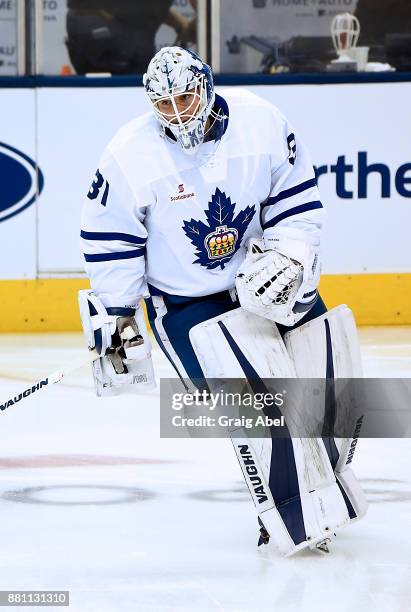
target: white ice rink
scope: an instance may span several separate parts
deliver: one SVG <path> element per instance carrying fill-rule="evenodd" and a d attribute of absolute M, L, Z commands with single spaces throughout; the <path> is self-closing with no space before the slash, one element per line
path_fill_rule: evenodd
<path fill-rule="evenodd" d="M 0 413 L 0 471 L 0 590 L 70 590 L 70 610 L 78 612 L 199 611 L 266 611 L 399 612 L 411 610 L 411 446 L 409 440 L 360 440 L 353 466 L 370 501 L 368 516 L 339 535 L 327 557 L 309 550 L 288 560 L 256 547 L 258 536 L 256 515 L 229 440 L 171 440 L 159 438 L 159 409 L 158 390 L 144 396 L 98 400 L 94 395 L 90 373 L 87 367 L 58 384 Z M 32 335 L 0 336 L 0 397 L 1 403 L 36 380 L 79 357 L 84 349 L 81 334 Z M 366 376 L 409 377 L 411 373 L 411 328 L 365 328 L 360 331 Z M 158 350 L 154 351 L 158 376 L 172 375 L 172 370 Z"/>

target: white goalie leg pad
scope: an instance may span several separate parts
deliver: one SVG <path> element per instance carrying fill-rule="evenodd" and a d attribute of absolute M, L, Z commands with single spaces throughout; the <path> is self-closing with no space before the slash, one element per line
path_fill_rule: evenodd
<path fill-rule="evenodd" d="M 284 337 L 285 344 L 299 378 L 325 378 L 327 371 L 327 357 L 328 327 L 331 344 L 334 373 L 335 378 L 362 378 L 363 374 L 357 330 L 352 312 L 346 305 L 341 305 L 320 316 L 286 333 Z"/>
<path fill-rule="evenodd" d="M 193 327 L 189 333 L 190 340 L 196 355 L 199 360 L 206 378 L 243 378 L 247 376 L 238 357 L 240 353 L 244 356 L 244 360 L 254 369 L 260 378 L 288 378 L 296 375 L 284 344 L 275 324 L 270 321 L 239 308 L 205 321 Z"/>
<path fill-rule="evenodd" d="M 270 537 L 281 553 L 288 556 L 307 546 L 312 546 L 330 536 L 334 530 L 348 523 L 350 518 L 322 440 L 306 438 L 272 438 L 268 427 L 264 438 L 250 438 L 241 427 L 231 432 L 233 445 L 245 479 L 260 518 Z M 197 325 L 190 330 L 190 339 L 206 379 L 218 378 L 220 383 L 227 378 L 286 378 L 295 377 L 295 370 L 276 326 L 271 322 L 240 308 Z M 284 412 L 285 420 L 295 420 L 294 415 Z M 294 406 L 288 410 L 298 411 L 298 405 Z"/>
<path fill-rule="evenodd" d="M 298 378 L 362 378 L 363 374 L 357 330 L 352 312 L 346 305 L 341 305 L 297 328 L 285 334 L 284 340 Z M 360 518 L 366 513 L 367 507 L 365 496 L 352 470 L 348 467 L 351 462 L 360 432 L 363 417 L 356 409 L 351 415 L 350 408 L 338 407 L 335 417 L 335 431 L 339 431 L 341 424 L 346 432 L 348 422 L 352 437 L 346 438 L 331 438 L 326 441 L 327 449 L 337 480 L 344 496 L 351 521 Z M 352 401 L 357 407 L 362 400 L 353 389 Z M 322 412 L 321 417 L 324 421 L 331 416 L 326 414 L 327 406 L 317 406 Z"/>

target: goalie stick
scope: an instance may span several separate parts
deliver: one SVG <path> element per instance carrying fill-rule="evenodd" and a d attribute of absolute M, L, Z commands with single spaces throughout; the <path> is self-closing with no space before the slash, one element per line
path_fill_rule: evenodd
<path fill-rule="evenodd" d="M 53 384 L 61 382 L 66 376 L 99 358 L 99 354 L 94 350 L 90 350 L 86 361 L 84 358 L 80 361 L 74 362 L 66 368 L 53 372 L 46 377 L 34 383 L 29 387 L 3 403 L 0 404 L 0 410 L 3 411 L 37 392 L 47 388 Z"/>

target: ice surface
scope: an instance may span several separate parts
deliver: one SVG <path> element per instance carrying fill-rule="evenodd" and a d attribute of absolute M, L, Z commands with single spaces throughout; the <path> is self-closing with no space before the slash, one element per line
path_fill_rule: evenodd
<path fill-rule="evenodd" d="M 286 560 L 270 549 L 257 549 L 258 532 L 255 512 L 229 440 L 160 440 L 158 391 L 139 397 L 95 399 L 88 367 L 58 384 L 0 413 L 0 520 L 0 589 L 54 589 L 71 590 L 70 610 L 78 612 L 185 611 L 319 611 L 348 612 L 362 610 L 402 612 L 411 608 L 411 474 L 411 446 L 409 440 L 360 440 L 353 466 L 366 491 L 370 506 L 366 518 L 339 534 L 329 555 L 308 551 Z M 27 387 L 32 382 L 82 356 L 83 340 L 80 334 L 0 336 L 0 401 Z M 411 376 L 411 328 L 365 328 L 360 331 L 365 370 L 367 376 Z M 174 376 L 172 369 L 158 350 L 154 350 L 158 376 Z"/>

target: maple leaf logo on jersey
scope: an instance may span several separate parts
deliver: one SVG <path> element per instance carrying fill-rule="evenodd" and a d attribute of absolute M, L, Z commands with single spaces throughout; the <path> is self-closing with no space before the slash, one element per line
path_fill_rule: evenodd
<path fill-rule="evenodd" d="M 197 263 L 211 270 L 220 266 L 222 270 L 234 254 L 240 247 L 244 235 L 255 213 L 255 205 L 240 211 L 234 218 L 235 203 L 223 192 L 217 188 L 208 205 L 208 210 L 205 211 L 208 225 L 201 221 L 194 220 L 184 221 L 183 230 L 196 249 L 196 258 L 193 263 Z"/>

